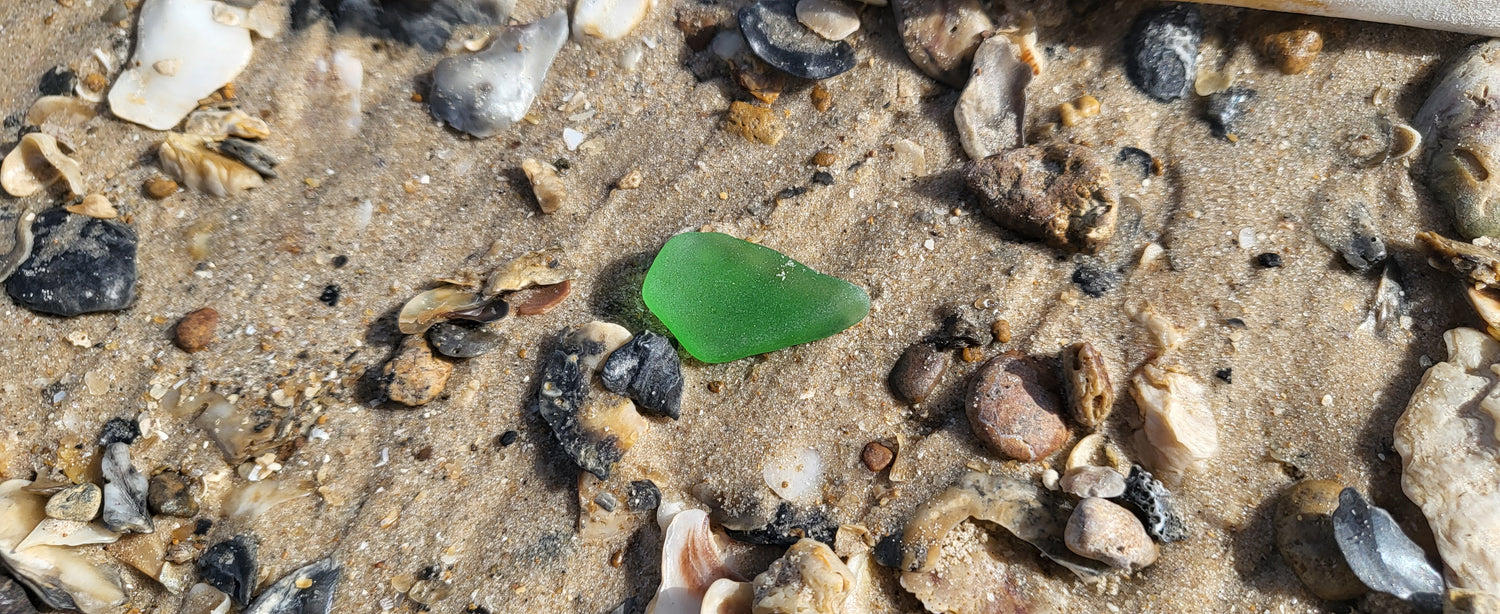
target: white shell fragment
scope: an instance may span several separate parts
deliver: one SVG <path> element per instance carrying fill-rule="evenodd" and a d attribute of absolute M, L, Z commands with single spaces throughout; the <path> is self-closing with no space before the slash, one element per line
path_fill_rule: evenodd
<path fill-rule="evenodd" d="M 75 546 L 113 543 L 119 539 L 120 535 L 94 523 L 50 518 L 42 520 L 30 534 L 16 546 L 16 550 L 21 551 L 36 546 Z"/>
<path fill-rule="evenodd" d="M 486 49 L 475 54 L 445 58 L 434 69 L 431 108 L 432 114 L 455 128 L 481 138 L 493 136 L 524 117 L 539 91 L 553 60 L 568 37 L 568 22 L 566 13 L 560 10 L 546 18 L 531 24 L 506 28 Z"/>
<path fill-rule="evenodd" d="M 655 5 L 655 0 L 579 0 L 574 8 L 573 21 L 573 31 L 576 39 L 586 35 L 603 40 L 614 41 L 624 38 L 645 19 Z"/>
<path fill-rule="evenodd" d="M 789 449 L 766 461 L 762 468 L 763 480 L 779 497 L 791 501 L 797 501 L 811 498 L 818 493 L 822 484 L 823 465 L 820 454 L 815 450 L 808 448 L 801 449 Z"/>
<path fill-rule="evenodd" d="M 726 578 L 722 578 L 712 583 L 703 598 L 699 614 L 749 614 L 752 610 L 754 599 L 754 589 L 752 584 L 748 582 L 740 582 Z"/>
<path fill-rule="evenodd" d="M 979 160 L 1023 144 L 1025 101 L 1025 91 L 1033 76 L 1032 69 L 1020 60 L 1020 48 L 1004 36 L 994 36 L 979 45 L 974 57 L 972 74 L 954 110 L 954 115 L 961 144 L 971 159 Z"/>
<path fill-rule="evenodd" d="M 253 50 L 250 33 L 244 26 L 244 20 L 224 18 L 225 5 L 211 0 L 146 0 L 139 16 L 135 54 L 109 92 L 110 107 L 115 116 L 158 130 L 169 130 L 198 105 L 199 101 L 233 80 L 249 63 Z"/>
<path fill-rule="evenodd" d="M 1394 447 L 1403 459 L 1402 487 L 1406 495 L 1421 508 L 1428 521 L 1447 572 L 1449 586 L 1500 599 L 1500 442 L 1500 361 L 1500 343 L 1478 330 L 1460 327 L 1444 334 L 1449 357 L 1427 370 L 1394 430 Z"/>
<path fill-rule="evenodd" d="M 1267 10 L 1288 11 L 1313 15 L 1359 20 L 1465 33 L 1500 36 L 1500 12 L 1493 10 L 1493 6 L 1486 3 L 1463 0 L 1320 0 L 1316 2 L 1269 2 L 1265 0 L 1194 0 L 1200 2 Z"/>
<path fill-rule="evenodd" d="M 125 603 L 126 595 L 119 576 L 112 568 L 99 565 L 69 548 L 40 545 L 21 550 L 17 546 L 43 521 L 45 497 L 24 491 L 30 482 L 23 480 L 11 480 L 0 483 L 0 562 L 44 604 L 56 609 L 74 609 L 90 614 L 112 611 L 112 607 Z"/>
<path fill-rule="evenodd" d="M 240 109 L 221 110 L 217 109 L 203 109 L 191 113 L 187 118 L 184 129 L 186 133 L 202 136 L 215 141 L 222 140 L 230 136 L 248 139 L 261 139 L 270 136 L 269 125 L 263 119 L 251 116 Z"/>
<path fill-rule="evenodd" d="M 719 537 L 711 530 L 707 513 L 699 509 L 688 509 L 674 515 L 665 531 L 663 550 L 661 561 L 661 581 L 657 593 L 646 609 L 647 614 L 700 614 L 705 596 L 712 585 L 720 579 L 743 580 L 729 565 L 723 553 Z"/>
<path fill-rule="evenodd" d="M 70 192 L 74 194 L 81 194 L 83 190 L 79 164 L 61 151 L 55 138 L 42 133 L 30 133 L 23 137 L 15 148 L 8 153 L 0 164 L 0 186 L 12 196 L 23 197 L 31 195 L 60 180 L 65 182 Z"/>
<path fill-rule="evenodd" d="M 261 175 L 243 163 L 218 153 L 207 147 L 208 140 L 203 136 L 174 133 L 169 133 L 159 148 L 159 156 L 163 169 L 180 183 L 194 190 L 221 197 L 239 194 L 248 189 L 260 187 L 265 184 Z"/>
<path fill-rule="evenodd" d="M 823 38 L 836 41 L 845 39 L 859 29 L 860 25 L 859 15 L 853 7 L 839 0 L 799 0 L 795 9 L 798 21 Z"/>
<path fill-rule="evenodd" d="M 1217 453 L 1219 446 L 1215 416 L 1205 400 L 1203 386 L 1177 365 L 1161 363 L 1159 358 L 1141 366 L 1132 377 L 1130 391 L 1140 408 L 1145 424 L 1141 432 L 1147 445 L 1138 447 L 1147 465 L 1165 480 L 1177 481 L 1185 474 L 1198 469 Z"/>
<path fill-rule="evenodd" d="M 767 614 L 838 614 L 856 583 L 854 574 L 827 545 L 809 538 L 803 538 L 789 548 L 783 557 L 772 563 L 768 569 L 754 579 L 754 612 Z"/>

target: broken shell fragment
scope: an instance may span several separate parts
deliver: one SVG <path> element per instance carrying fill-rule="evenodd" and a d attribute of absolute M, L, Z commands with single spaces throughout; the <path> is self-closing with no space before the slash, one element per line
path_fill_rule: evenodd
<path fill-rule="evenodd" d="M 977 0 L 895 0 L 892 5 L 907 54 L 924 73 L 955 88 L 962 86 L 969 75 L 970 62 L 986 34 L 994 30 L 995 25 Z"/>
<path fill-rule="evenodd" d="M 430 110 L 433 115 L 458 129 L 480 138 L 493 136 L 525 116 L 542 85 L 555 57 L 567 38 L 569 29 L 566 11 L 558 10 L 545 19 L 527 25 L 507 27 L 483 50 L 475 54 L 445 58 L 434 68 Z"/>
<path fill-rule="evenodd" d="M 64 546 L 69 547 L 86 545 L 115 543 L 121 535 L 89 522 L 46 518 L 41 521 L 29 535 L 14 548 L 18 551 L 25 550 L 37 546 Z"/>
<path fill-rule="evenodd" d="M 26 116 L 26 123 L 36 126 L 43 126 L 48 124 L 73 125 L 80 124 L 98 115 L 93 106 L 70 96 L 43 96 L 35 101 L 29 109 Z"/>
<path fill-rule="evenodd" d="M 220 142 L 219 148 L 222 153 L 241 162 L 264 177 L 269 178 L 277 177 L 274 167 L 280 163 L 279 159 L 267 149 L 254 143 L 239 138 L 231 137 Z"/>
<path fill-rule="evenodd" d="M 198 102 L 234 79 L 249 64 L 253 51 L 250 33 L 243 25 L 226 24 L 217 15 L 230 8 L 212 0 L 147 0 L 140 10 L 134 56 L 111 88 L 108 96 L 111 110 L 117 117 L 158 130 L 169 130 L 198 106 Z M 157 70 L 157 65 L 176 66 L 174 70 Z"/>
<path fill-rule="evenodd" d="M 1033 77 L 1032 68 L 1020 60 L 1021 49 L 1006 36 L 994 36 L 981 43 L 974 55 L 973 71 L 954 109 L 954 115 L 960 141 L 971 160 L 979 160 L 1022 145 L 1025 127 L 1026 89 Z"/>
<path fill-rule="evenodd" d="M 720 578 L 712 583 L 704 594 L 699 612 L 703 614 L 751 614 L 755 596 L 753 584 L 749 582 L 742 582 L 724 578 Z"/>
<path fill-rule="evenodd" d="M 656 0 L 581 0 L 574 6 L 573 21 L 573 30 L 575 38 L 585 35 L 608 41 L 616 41 L 622 39 L 637 27 L 647 16 L 654 7 Z"/>
<path fill-rule="evenodd" d="M 706 512 L 698 509 L 687 509 L 673 515 L 665 531 L 661 563 L 661 582 L 656 594 L 646 609 L 647 614 L 695 614 L 701 611 L 704 598 L 711 586 L 720 579 L 739 581 L 745 580 L 730 566 L 718 536 L 711 530 Z"/>
<path fill-rule="evenodd" d="M 282 416 L 272 408 L 262 412 L 242 411 L 222 396 L 211 393 L 205 398 L 206 406 L 192 423 L 203 429 L 217 443 L 227 462 L 238 463 L 268 447 L 276 436 Z"/>
<path fill-rule="evenodd" d="M 265 120 L 250 115 L 240 109 L 199 109 L 188 116 L 184 126 L 184 132 L 205 137 L 212 140 L 222 140 L 229 137 L 236 137 L 244 139 L 262 139 L 270 136 L 270 128 Z"/>
<path fill-rule="evenodd" d="M 201 136 L 176 133 L 168 133 L 158 152 L 163 169 L 180 183 L 192 189 L 219 197 L 239 194 L 245 190 L 260 187 L 264 184 L 261 174 L 240 162 L 207 148 L 207 139 Z"/>
<path fill-rule="evenodd" d="M 1466 237 L 1500 236 L 1500 159 L 1500 73 L 1500 41 L 1492 39 L 1474 46 L 1441 77 L 1416 115 L 1413 124 L 1426 143 L 1426 182 L 1438 201 L 1452 215 L 1459 233 Z"/>
<path fill-rule="evenodd" d="M 1137 16 L 1125 40 L 1126 70 L 1130 81 L 1141 91 L 1159 102 L 1170 102 L 1187 96 L 1197 71 L 1198 48 L 1203 29 L 1203 19 L 1197 7 L 1190 4 L 1174 4 L 1144 11 Z"/>
<path fill-rule="evenodd" d="M 1130 391 L 1139 406 L 1145 424 L 1137 436 L 1138 450 L 1151 467 L 1170 481 L 1180 480 L 1184 474 L 1198 470 L 1217 454 L 1219 446 L 1217 426 L 1213 411 L 1206 402 L 1203 386 L 1177 364 L 1167 364 L 1158 358 L 1142 365 L 1132 377 Z"/>
<path fill-rule="evenodd" d="M 513 259 L 494 270 L 485 285 L 484 294 L 490 296 L 501 293 L 520 290 L 536 285 L 551 285 L 572 279 L 575 271 L 563 265 L 563 250 L 559 247 L 551 247 L 546 249 L 529 252 Z"/>
<path fill-rule="evenodd" d="M 1369 504 L 1354 488 L 1344 488 L 1339 494 L 1337 507 L 1333 512 L 1332 528 L 1339 549 L 1355 575 L 1373 590 L 1388 593 L 1417 605 L 1420 611 L 1440 612 L 1444 583 L 1442 575 L 1430 565 L 1423 549 L 1410 539 L 1386 510 Z M 1493 590 L 1494 584 L 1475 588 Z"/>
<path fill-rule="evenodd" d="M 803 539 L 810 539 L 827 544 L 833 543 L 837 535 L 838 525 L 821 510 L 812 506 L 800 508 L 787 501 L 781 501 L 777 506 L 774 517 L 763 526 L 745 530 L 737 530 L 729 527 L 730 520 L 725 520 L 726 534 L 737 542 L 761 545 L 791 545 Z"/>
<path fill-rule="evenodd" d="M 131 464 L 128 444 L 117 442 L 106 446 L 100 465 L 105 482 L 103 489 L 102 523 L 113 532 L 153 533 L 155 528 L 147 508 L 148 484 L 146 477 L 136 470 Z"/>
<path fill-rule="evenodd" d="M 1076 421 L 1089 428 L 1096 428 L 1104 423 L 1113 409 L 1114 393 L 1103 358 L 1089 342 L 1073 344 L 1062 351 L 1063 381 L 1072 415 Z"/>
<path fill-rule="evenodd" d="M 554 213 L 561 207 L 567 197 L 566 187 L 559 176 L 555 167 L 550 164 L 544 163 L 529 158 L 523 161 L 521 167 L 531 185 L 533 193 L 537 200 L 540 210 L 544 213 Z"/>
<path fill-rule="evenodd" d="M 199 575 L 203 582 L 207 583 L 228 595 L 237 602 L 243 604 L 248 603 L 258 581 L 257 543 L 248 536 L 242 534 L 208 547 L 198 559 L 197 564 Z"/>
<path fill-rule="evenodd" d="M 818 541 L 804 538 L 791 545 L 783 556 L 771 564 L 769 568 L 754 579 L 754 611 L 758 614 L 839 614 L 855 583 L 854 574 L 827 545 Z"/>
<path fill-rule="evenodd" d="M 1416 237 L 1427 249 L 1430 254 L 1430 262 L 1439 268 L 1455 274 L 1470 284 L 1476 284 L 1483 288 L 1493 287 L 1500 288 L 1500 251 L 1488 244 L 1482 245 L 1449 239 L 1433 232 L 1420 232 Z"/>
<path fill-rule="evenodd" d="M 1000 225 L 1025 236 L 1045 241 L 1049 246 L 1089 253 L 1095 252 L 1113 236 L 1119 213 L 1115 190 L 1107 167 L 1091 149 L 1079 145 L 1056 144 L 1019 148 L 967 163 L 964 172 L 967 188 L 977 196 L 986 215 Z"/>
<path fill-rule="evenodd" d="M 22 137 L 16 147 L 11 150 L 0 164 L 0 185 L 8 194 L 18 197 L 29 196 L 59 181 L 63 181 L 71 194 L 83 194 L 81 170 L 77 162 L 63 153 L 54 137 L 41 133 L 31 133 Z"/>
<path fill-rule="evenodd" d="M 21 583 L 27 586 L 42 604 L 55 609 L 79 610 L 87 614 L 99 614 L 126 602 L 126 597 L 122 582 L 113 568 L 99 565 L 70 548 L 51 546 L 35 546 L 22 550 L 17 547 L 44 518 L 44 497 L 24 490 L 30 483 L 24 480 L 8 480 L 0 484 L 0 517 L 5 520 L 0 526 L 0 563 Z"/>
<path fill-rule="evenodd" d="M 650 413 L 675 419 L 679 418 L 683 383 L 680 358 L 668 339 L 650 331 L 644 331 L 619 348 L 612 352 L 600 369 L 600 380 L 608 390 L 634 399 L 640 408 Z"/>
<path fill-rule="evenodd" d="M 535 409 L 547 423 L 563 448 L 579 466 L 602 480 L 608 480 L 613 466 L 633 444 L 636 438 L 648 425 L 629 400 L 611 395 L 589 395 L 590 381 L 598 365 L 629 338 L 629 332 L 617 325 L 594 321 L 583 327 L 565 330 L 559 337 L 556 348 L 544 359 L 534 403 Z"/>
<path fill-rule="evenodd" d="M 859 29 L 860 25 L 859 13 L 853 8 L 841 0 L 797 0 L 796 13 L 798 21 L 824 38 L 834 41 L 843 40 Z"/>
<path fill-rule="evenodd" d="M 333 601 L 343 570 L 333 558 L 324 558 L 292 571 L 262 591 L 241 614 L 331 614 Z"/>
<path fill-rule="evenodd" d="M 853 48 L 846 42 L 829 40 L 820 36 L 799 22 L 796 10 L 797 0 L 761 0 L 740 9 L 738 14 L 740 30 L 752 52 L 770 66 L 799 78 L 819 80 L 829 78 L 851 70 L 857 64 Z"/>
<path fill-rule="evenodd" d="M 448 318 L 450 313 L 463 312 L 483 306 L 487 303 L 482 297 L 457 286 L 442 286 L 419 294 L 408 301 L 398 315 L 398 328 L 402 334 L 416 335 L 424 332 L 434 324 Z"/>
<path fill-rule="evenodd" d="M 89 194 L 79 203 L 66 206 L 65 209 L 71 213 L 102 219 L 113 219 L 118 217 L 118 212 L 108 199 L 98 194 Z"/>
<path fill-rule="evenodd" d="M 973 522 L 964 522 L 948 533 L 941 542 L 944 554 L 932 569 L 920 572 L 905 571 L 900 574 L 900 585 L 919 599 L 928 611 L 956 614 L 1001 614 L 1070 612 L 1066 596 L 1056 588 L 1060 583 L 1027 560 L 1029 556 L 1015 540 L 992 536 Z M 855 562 L 852 558 L 849 565 L 854 568 Z"/>

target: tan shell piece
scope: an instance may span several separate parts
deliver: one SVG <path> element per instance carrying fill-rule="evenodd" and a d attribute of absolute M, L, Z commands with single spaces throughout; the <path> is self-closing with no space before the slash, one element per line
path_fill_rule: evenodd
<path fill-rule="evenodd" d="M 854 574 L 827 545 L 809 538 L 803 538 L 791 546 L 786 553 L 753 581 L 755 597 L 752 614 L 837 614 L 856 583 Z"/>
<path fill-rule="evenodd" d="M 66 210 L 72 213 L 103 219 L 112 219 L 118 217 L 118 211 L 107 198 L 99 194 L 90 194 L 84 198 L 81 203 L 65 206 Z"/>
<path fill-rule="evenodd" d="M 194 190 L 222 197 L 241 193 L 245 190 L 263 186 L 263 180 L 260 174 L 243 164 L 209 149 L 206 137 L 176 133 L 168 133 L 159 150 L 159 156 L 164 170 L 180 183 Z"/>
<path fill-rule="evenodd" d="M 749 582 L 741 582 L 722 577 L 711 584 L 704 596 L 700 610 L 700 614 L 752 614 L 752 607 L 754 599 L 754 592 L 753 585 Z"/>
<path fill-rule="evenodd" d="M 13 196 L 20 197 L 29 196 L 60 180 L 65 181 L 70 192 L 74 194 L 83 193 L 80 165 L 61 151 L 55 138 L 44 133 L 31 133 L 23 136 L 18 145 L 7 154 L 0 166 L 0 187 Z"/>
<path fill-rule="evenodd" d="M 1096 428 L 1105 422 L 1112 411 L 1114 400 L 1114 392 L 1103 358 L 1091 344 L 1084 342 L 1074 344 L 1062 350 L 1063 378 L 1070 411 L 1076 421 L 1089 428 Z"/>
<path fill-rule="evenodd" d="M 561 207 L 567 196 L 567 191 L 555 168 L 551 165 L 529 158 L 524 160 L 521 166 L 531 185 L 540 209 L 544 213 L 553 213 Z"/>
<path fill-rule="evenodd" d="M 546 249 L 529 252 L 513 259 L 493 271 L 487 281 L 484 294 L 489 295 L 518 290 L 537 285 L 551 285 L 570 279 L 574 276 L 573 270 L 563 265 L 563 250 L 559 247 L 551 247 Z"/>
<path fill-rule="evenodd" d="M 1218 452 L 1219 446 L 1215 416 L 1204 397 L 1204 388 L 1179 366 L 1156 359 L 1141 366 L 1132 377 L 1130 390 L 1140 409 L 1145 423 L 1142 431 L 1137 433 L 1138 439 L 1143 437 L 1147 445 L 1137 446 L 1148 466 L 1166 481 L 1175 482 L 1187 473 L 1197 470 Z"/>
<path fill-rule="evenodd" d="M 34 102 L 28 111 L 26 118 L 27 123 L 37 126 L 42 126 L 49 122 L 69 124 L 75 124 L 84 122 L 98 116 L 93 106 L 73 97 L 55 95 L 41 97 Z"/>
<path fill-rule="evenodd" d="M 647 614 L 690 614 L 701 611 L 704 598 L 712 585 L 722 577 L 737 581 L 744 580 L 730 566 L 724 553 L 721 538 L 712 531 L 707 513 L 699 509 L 688 509 L 674 514 L 665 530 L 663 550 L 661 561 L 661 581 L 657 593 L 646 609 Z"/>
<path fill-rule="evenodd" d="M 239 109 L 222 110 L 216 109 L 197 110 L 188 116 L 184 129 L 186 133 L 207 137 L 214 140 L 221 140 L 230 136 L 249 139 L 262 139 L 270 136 L 270 128 L 265 120 L 250 115 Z"/>
<path fill-rule="evenodd" d="M 423 333 L 430 327 L 441 320 L 449 313 L 478 307 L 486 303 L 481 297 L 458 286 L 444 286 L 423 292 L 409 300 L 403 307 L 398 316 L 398 328 L 404 334 L 413 335 Z"/>

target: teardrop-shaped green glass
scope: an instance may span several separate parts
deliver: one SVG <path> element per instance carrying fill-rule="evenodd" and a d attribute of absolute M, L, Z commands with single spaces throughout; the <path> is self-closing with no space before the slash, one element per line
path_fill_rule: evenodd
<path fill-rule="evenodd" d="M 778 251 L 719 233 L 693 232 L 675 235 L 661 249 L 646 275 L 641 292 L 645 303 L 691 355 L 706 363 L 722 363 L 824 338 L 846 329 L 863 319 L 870 310 L 870 298 L 864 290 L 843 280 L 817 272 Z"/>

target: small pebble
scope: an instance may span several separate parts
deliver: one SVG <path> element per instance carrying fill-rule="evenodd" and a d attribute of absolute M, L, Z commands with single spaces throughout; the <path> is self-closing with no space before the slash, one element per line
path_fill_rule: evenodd
<path fill-rule="evenodd" d="M 163 177 L 157 176 L 148 180 L 145 185 L 145 189 L 148 195 L 156 200 L 164 199 L 176 193 L 179 188 L 178 184 L 173 180 Z"/>
<path fill-rule="evenodd" d="M 926 340 L 940 349 L 965 348 L 979 348 L 989 345 L 993 340 L 992 326 L 987 326 L 982 323 L 978 309 L 967 304 L 957 303 L 944 304 L 936 313 L 941 320 L 941 328 Z"/>
<path fill-rule="evenodd" d="M 644 179 L 643 173 L 639 170 L 632 170 L 623 177 L 617 182 L 616 187 L 623 190 L 631 190 L 639 188 L 642 184 Z"/>
<path fill-rule="evenodd" d="M 1294 29 L 1267 35 L 1262 41 L 1262 48 L 1268 59 L 1272 61 L 1283 74 L 1291 75 L 1305 72 L 1323 48 L 1322 36 L 1318 31 L 1309 29 Z"/>
<path fill-rule="evenodd" d="M 725 121 L 724 129 L 751 141 L 774 146 L 784 137 L 786 133 L 774 111 L 767 107 L 756 106 L 740 101 L 733 101 Z"/>
<path fill-rule="evenodd" d="M 1055 391 L 1055 365 L 1049 368 L 1036 359 L 1011 350 L 987 362 L 978 372 L 970 389 L 966 407 L 970 424 L 975 434 L 989 450 L 1005 457 L 1023 461 L 1037 461 L 1051 455 L 1067 440 L 1068 430 L 1061 417 L 1062 401 Z"/>
<path fill-rule="evenodd" d="M 1332 601 L 1350 600 L 1362 595 L 1368 590 L 1349 566 L 1335 538 L 1333 514 L 1338 507 L 1342 485 L 1332 480 L 1306 480 L 1289 487 L 1276 505 L 1274 519 L 1276 545 L 1284 560 L 1308 589 L 1320 598 Z"/>
<path fill-rule="evenodd" d="M 834 184 L 834 178 L 832 174 L 825 171 L 818 171 L 814 173 L 811 181 L 816 184 L 826 186 L 830 186 Z"/>
<path fill-rule="evenodd" d="M 1263 268 L 1277 268 L 1282 266 L 1282 256 L 1274 252 L 1268 252 L 1257 255 L 1256 260 L 1257 264 Z"/>
<path fill-rule="evenodd" d="M 1099 498 L 1087 498 L 1082 500 L 1074 510 L 1065 529 L 1064 540 L 1069 550 L 1081 556 L 1103 562 L 1115 568 L 1131 570 L 1144 568 L 1154 563 L 1159 555 L 1159 549 L 1147 534 L 1139 520 L 1127 510 L 1109 501 Z"/>
<path fill-rule="evenodd" d="M 901 401 L 910 404 L 918 404 L 924 401 L 941 379 L 952 361 L 951 353 L 939 350 L 929 343 L 919 342 L 908 347 L 897 361 L 888 377 L 888 383 L 893 394 Z"/>
<path fill-rule="evenodd" d="M 1216 371 L 1215 376 L 1226 384 L 1233 384 L 1233 372 L 1232 368 L 1224 368 Z"/>
<path fill-rule="evenodd" d="M 448 57 L 439 62 L 432 72 L 432 87 L 428 98 L 432 115 L 463 131 L 480 138 L 488 138 L 508 128 L 525 117 L 546 78 L 554 58 L 567 41 L 570 29 L 567 11 L 560 9 L 551 15 L 530 24 L 503 29 L 490 45 L 479 52 Z"/>
<path fill-rule="evenodd" d="M 52 495 L 45 507 L 45 514 L 49 517 L 58 519 L 85 522 L 91 521 L 98 515 L 102 502 L 102 490 L 93 483 L 84 482 L 64 489 Z"/>
<path fill-rule="evenodd" d="M 206 307 L 188 313 L 179 320 L 174 330 L 174 341 L 179 348 L 187 352 L 192 353 L 204 350 L 214 340 L 215 330 L 220 318 L 219 312 L 210 307 Z"/>
<path fill-rule="evenodd" d="M 1072 281 L 1082 291 L 1090 297 L 1098 298 L 1111 291 L 1120 280 L 1120 276 L 1115 272 L 1090 264 L 1084 263 L 1077 266 L 1072 275 Z"/>
<path fill-rule="evenodd" d="M 1211 128 L 1215 136 L 1232 141 L 1237 140 L 1235 125 L 1247 111 L 1246 104 L 1257 96 L 1256 90 L 1237 86 L 1209 96 L 1206 114 Z"/>
<path fill-rule="evenodd" d="M 329 284 L 324 287 L 319 296 L 318 300 L 330 307 L 336 307 L 340 296 L 340 289 L 337 285 Z"/>
<path fill-rule="evenodd" d="M 453 364 L 434 356 L 423 336 L 413 335 L 406 338 L 397 354 L 382 369 L 387 382 L 386 392 L 390 400 L 412 407 L 419 406 L 433 401 L 442 393 L 453 370 Z"/>
<path fill-rule="evenodd" d="M 476 327 L 453 322 L 441 322 L 432 326 L 426 333 L 428 341 L 437 352 L 445 356 L 464 359 L 476 357 L 490 352 L 498 348 L 502 341 L 499 335 L 483 327 Z"/>
<path fill-rule="evenodd" d="M 977 0 L 892 0 L 891 5 L 907 55 L 924 73 L 955 88 L 962 88 L 970 77 L 970 65 L 978 47 L 995 29 L 995 24 L 989 17 L 984 6 Z"/>
<path fill-rule="evenodd" d="M 1084 465 L 1068 470 L 1060 480 L 1061 490 L 1082 498 L 1098 498 L 1109 499 L 1121 496 L 1126 491 L 1125 476 L 1110 468 L 1088 465 Z"/>
<path fill-rule="evenodd" d="M 1101 108 L 1100 102 L 1092 95 L 1083 95 L 1075 100 L 1059 106 L 1060 121 L 1065 126 L 1071 127 L 1079 124 L 1085 119 L 1098 115 Z"/>
<path fill-rule="evenodd" d="M 815 109 L 820 112 L 826 112 L 831 108 L 832 100 L 831 92 L 822 84 L 818 83 L 810 90 L 810 102 Z"/>
<path fill-rule="evenodd" d="M 219 142 L 219 148 L 222 153 L 241 162 L 264 177 L 271 178 L 277 177 L 274 167 L 281 161 L 265 147 L 243 139 L 232 137 Z"/>
<path fill-rule="evenodd" d="M 150 477 L 147 500 L 149 508 L 153 514 L 187 518 L 195 516 L 199 510 L 199 505 L 191 491 L 192 479 L 178 471 L 168 469 Z"/>
<path fill-rule="evenodd" d="M 880 442 L 872 441 L 864 446 L 861 455 L 861 460 L 868 470 L 878 473 L 890 465 L 894 457 L 892 450 Z"/>
<path fill-rule="evenodd" d="M 1005 319 L 996 319 L 991 326 L 991 330 L 995 341 L 1001 343 L 1009 343 L 1012 338 L 1012 333 L 1010 323 Z"/>
<path fill-rule="evenodd" d="M 138 420 L 118 417 L 108 420 L 102 427 L 98 441 L 101 446 L 106 446 L 118 442 L 128 444 L 134 443 L 141 435 Z"/>
<path fill-rule="evenodd" d="M 820 167 L 831 167 L 836 161 L 836 156 L 831 151 L 825 150 L 821 150 L 815 154 L 812 159 L 813 164 Z"/>
<path fill-rule="evenodd" d="M 652 510 L 658 508 L 661 502 L 661 493 L 659 488 L 652 480 L 637 480 L 632 482 L 626 500 L 626 505 L 630 510 L 638 512 Z"/>
<path fill-rule="evenodd" d="M 1175 4 L 1164 7 L 1149 9 L 1138 15 L 1125 39 L 1126 72 L 1129 80 L 1141 91 L 1159 102 L 1170 102 L 1187 96 L 1196 75 L 1198 48 L 1203 33 L 1203 19 L 1197 7 L 1190 4 Z"/>
<path fill-rule="evenodd" d="M 65 66 L 55 66 L 42 75 L 38 88 L 41 96 L 72 96 L 78 80 L 76 73 Z"/>
<path fill-rule="evenodd" d="M 515 443 L 519 436 L 518 432 L 514 430 L 509 430 L 501 434 L 498 439 L 500 446 L 507 447 Z"/>

